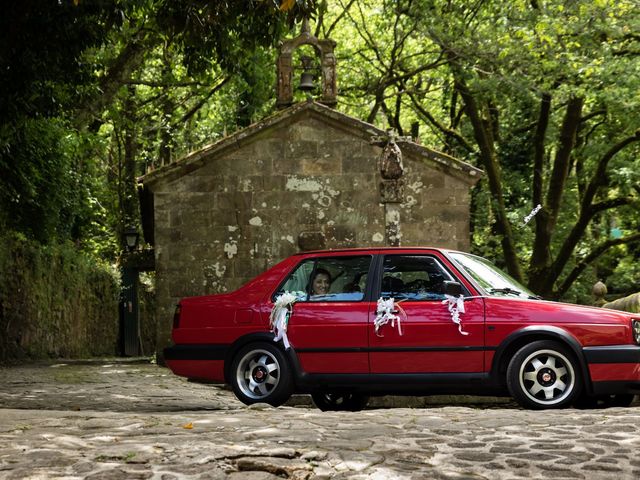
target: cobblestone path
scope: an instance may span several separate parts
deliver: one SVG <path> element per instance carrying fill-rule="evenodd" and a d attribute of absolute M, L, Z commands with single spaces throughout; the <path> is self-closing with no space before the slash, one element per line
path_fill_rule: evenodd
<path fill-rule="evenodd" d="M 301 401 L 276 409 L 265 406 L 244 407 L 228 391 L 217 386 L 192 383 L 172 375 L 169 371 L 149 364 L 92 362 L 32 366 L 0 369 L 0 479 L 245 479 L 249 480 L 306 479 L 613 479 L 640 479 L 640 406 L 595 410 L 525 411 L 508 402 L 410 408 L 371 408 L 359 413 L 323 413 Z"/>

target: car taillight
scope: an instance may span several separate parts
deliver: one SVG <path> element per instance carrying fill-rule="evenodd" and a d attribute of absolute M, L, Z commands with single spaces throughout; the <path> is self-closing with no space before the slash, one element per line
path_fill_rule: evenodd
<path fill-rule="evenodd" d="M 173 328 L 176 329 L 179 327 L 180 317 L 181 310 L 181 306 L 179 305 L 177 305 L 174 313 L 173 322 Z"/>
<path fill-rule="evenodd" d="M 640 319 L 633 319 L 632 322 L 632 331 L 634 339 L 637 344 L 640 344 Z"/>

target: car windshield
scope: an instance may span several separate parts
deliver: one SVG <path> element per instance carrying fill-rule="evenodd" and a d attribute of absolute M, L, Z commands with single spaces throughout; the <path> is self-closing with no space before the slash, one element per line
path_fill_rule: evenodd
<path fill-rule="evenodd" d="M 507 295 L 528 298 L 539 298 L 531 291 L 487 260 L 477 256 L 456 252 L 448 252 L 457 265 L 465 272 L 484 290 L 490 295 L 501 296 Z"/>

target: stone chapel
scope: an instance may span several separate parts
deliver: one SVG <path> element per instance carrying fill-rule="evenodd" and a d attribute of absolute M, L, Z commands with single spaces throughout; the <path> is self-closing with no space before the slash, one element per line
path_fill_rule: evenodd
<path fill-rule="evenodd" d="M 278 105 L 282 108 L 277 113 L 142 177 L 140 181 L 146 200 L 142 205 L 146 239 L 153 245 L 155 258 L 158 341 L 158 352 L 169 343 L 174 307 L 181 297 L 225 292 L 233 290 L 285 257 L 302 250 L 374 246 L 437 246 L 465 250 L 469 249 L 470 189 L 482 175 L 481 171 L 466 163 L 342 113 L 331 107 L 336 104 L 334 43 L 315 39 L 303 31 L 302 37 L 284 42 L 278 64 Z M 291 50 L 305 42 L 317 46 L 323 68 L 323 98 L 294 103 L 291 93 Z"/>

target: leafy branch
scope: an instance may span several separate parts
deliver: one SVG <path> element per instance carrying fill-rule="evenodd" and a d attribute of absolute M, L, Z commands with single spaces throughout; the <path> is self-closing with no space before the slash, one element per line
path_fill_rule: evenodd
<path fill-rule="evenodd" d="M 611 248 L 615 246 L 640 242 L 640 233 L 636 233 L 622 238 L 608 240 L 598 245 L 587 255 L 581 260 L 575 266 L 563 281 L 558 288 L 553 294 L 553 298 L 559 298 L 568 291 L 571 286 L 579 276 L 585 269 L 588 266 Z"/>

